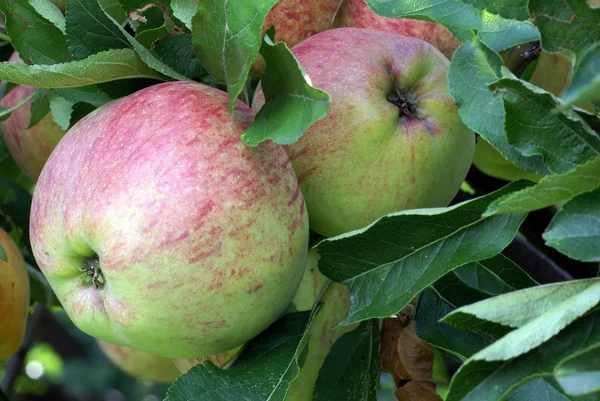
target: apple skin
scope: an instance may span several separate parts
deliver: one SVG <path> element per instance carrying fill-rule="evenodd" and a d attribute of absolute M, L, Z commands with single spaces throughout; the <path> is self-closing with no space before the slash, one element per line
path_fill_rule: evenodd
<path fill-rule="evenodd" d="M 33 195 L 30 229 L 32 246 L 36 260 L 74 324 L 89 335 L 113 343 L 172 358 L 190 358 L 219 354 L 243 344 L 269 326 L 289 305 L 301 281 L 308 247 L 308 221 L 303 197 L 284 148 L 270 141 L 251 149 L 239 137 L 252 122 L 252 112 L 244 103 L 238 102 L 233 116 L 227 113 L 227 94 L 202 84 L 174 81 L 149 87 L 97 109 L 74 125 L 55 149 L 43 170 Z M 104 276 L 90 282 L 83 279 L 95 271 Z"/>
<path fill-rule="evenodd" d="M 430 43 L 443 53 L 446 57 L 450 58 L 461 43 L 449 30 L 440 24 L 421 20 L 401 18 L 389 18 L 378 15 L 373 11 L 364 0 L 345 0 L 336 18 L 336 26 L 374 29 L 393 32 L 407 36 L 421 39 Z"/>
<path fill-rule="evenodd" d="M 529 81 L 533 84 L 557 96 L 561 95 L 567 85 L 572 67 L 570 60 L 560 54 L 553 54 L 542 51 L 539 56 L 538 63 Z"/>
<path fill-rule="evenodd" d="M 268 13 L 263 24 L 261 35 L 271 26 L 275 26 L 275 42 L 284 41 L 290 48 L 307 38 L 317 33 L 331 28 L 336 14 L 341 4 L 342 0 L 279 0 Z M 258 79 L 262 73 L 265 67 L 264 59 L 259 55 L 251 67 L 251 75 L 254 79 Z"/>
<path fill-rule="evenodd" d="M 290 401 L 312 401 L 314 389 L 321 368 L 334 343 L 344 334 L 356 328 L 358 324 L 340 327 L 333 327 L 345 318 L 350 308 L 350 294 L 348 288 L 342 284 L 331 281 L 321 300 L 323 305 L 312 323 L 308 343 L 308 351 L 304 363 L 297 377 L 292 383 L 285 400 Z M 311 310 L 320 293 L 329 280 L 318 271 L 318 253 L 314 249 L 309 251 L 306 266 L 302 280 L 292 303 L 298 311 L 306 311 Z M 227 353 L 207 358 L 180 360 L 174 361 L 183 374 L 194 366 L 207 359 L 221 367 L 239 355 L 239 350 L 236 349 Z"/>
<path fill-rule="evenodd" d="M 7 232 L 0 228 L 0 245 L 4 251 L 4 255 L 0 254 L 0 362 L 3 362 L 16 352 L 23 341 L 28 313 L 30 297 L 30 290 L 29 279 L 24 259 L 19 249 Z"/>
<path fill-rule="evenodd" d="M 30 112 L 33 99 L 12 112 L 8 119 L 0 123 L 6 145 L 13 158 L 25 174 L 35 183 L 45 163 L 53 150 L 65 133 L 54 121 L 50 113 L 46 114 L 37 124 L 28 129 L 31 113 Z M 0 106 L 8 108 L 17 104 L 34 92 L 36 88 L 23 85 L 17 85 L 0 100 Z M 7 61 L 11 62 L 23 62 L 15 51 Z"/>
<path fill-rule="evenodd" d="M 286 147 L 307 203 L 311 229 L 326 237 L 333 236 L 363 227 L 385 214 L 407 209 L 446 206 L 459 190 L 473 159 L 475 136 L 462 122 L 447 87 L 448 59 L 427 42 L 393 33 L 359 28 L 339 28 L 320 33 L 295 46 L 292 51 L 315 86 L 331 95 L 331 107 L 326 116 L 312 125 L 297 142 Z M 414 109 L 413 117 L 401 116 L 400 108 L 386 99 L 393 96 L 404 97 Z M 264 102 L 264 96 L 260 88 L 255 93 L 254 110 L 258 111 Z"/>
<path fill-rule="evenodd" d="M 129 375 L 145 381 L 164 383 L 171 383 L 181 374 L 171 359 L 164 357 L 155 355 L 135 349 L 114 344 L 100 340 L 97 340 L 98 345 L 108 359 L 116 366 Z"/>

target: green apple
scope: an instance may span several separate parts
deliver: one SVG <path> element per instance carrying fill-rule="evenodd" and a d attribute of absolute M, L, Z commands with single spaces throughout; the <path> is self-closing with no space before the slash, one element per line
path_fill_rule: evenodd
<path fill-rule="evenodd" d="M 321 368 L 336 341 L 344 334 L 356 328 L 358 324 L 339 327 L 333 327 L 345 318 L 350 308 L 350 292 L 345 285 L 334 282 L 329 282 L 322 299 L 323 305 L 315 317 L 310 330 L 308 344 L 308 352 L 304 363 L 297 378 L 291 384 L 286 401 L 312 401 L 314 389 Z M 329 280 L 318 271 L 318 262 L 319 256 L 316 250 L 310 250 L 306 270 L 298 292 L 292 302 L 298 310 L 311 310 L 317 297 Z"/>
<path fill-rule="evenodd" d="M 363 227 L 385 214 L 407 209 L 446 206 L 459 190 L 472 161 L 475 141 L 475 134 L 462 123 L 447 87 L 448 59 L 433 46 L 425 41 L 389 32 L 356 28 L 337 28 L 314 35 L 291 49 L 314 85 L 331 95 L 331 106 L 327 115 L 312 125 L 297 142 L 286 147 L 307 203 L 311 229 L 325 236 L 333 236 Z M 256 112 L 264 102 L 262 90 L 257 89 L 253 107 Z"/>
<path fill-rule="evenodd" d="M 65 133 L 54 121 L 49 112 L 36 124 L 28 128 L 31 116 L 30 112 L 33 100 L 31 100 L 12 112 L 8 119 L 0 122 L 0 126 L 8 149 L 15 161 L 26 175 L 35 183 L 45 163 L 53 150 Z M 14 106 L 25 99 L 37 89 L 23 85 L 17 85 L 0 100 L 0 106 L 7 108 Z M 15 51 L 7 61 L 11 62 L 23 62 Z"/>
<path fill-rule="evenodd" d="M 535 69 L 529 81 L 533 84 L 557 96 L 560 96 L 567 85 L 569 80 L 569 76 L 572 68 L 572 63 L 568 58 L 560 54 L 554 54 L 542 51 L 539 56 Z"/>
<path fill-rule="evenodd" d="M 308 244 L 308 221 L 303 197 L 289 159 L 283 147 L 270 141 L 252 149 L 240 141 L 240 136 L 253 121 L 252 111 L 240 101 L 232 115 L 227 112 L 227 93 L 202 84 L 186 82 L 172 82 L 152 86 L 99 108 L 74 125 L 52 153 L 38 181 L 32 201 L 30 230 L 32 247 L 36 260 L 72 321 L 83 331 L 96 338 L 170 358 L 192 358 L 213 355 L 236 348 L 258 334 L 279 317 L 290 303 L 302 279 Z"/>
<path fill-rule="evenodd" d="M 451 58 L 454 52 L 459 47 L 460 43 L 449 30 L 442 25 L 431 22 L 420 20 L 401 18 L 387 18 L 376 14 L 367 4 L 364 0 L 345 0 L 336 18 L 335 26 L 346 27 L 367 28 L 393 32 L 407 36 L 422 39 L 432 44 L 449 58 Z"/>
<path fill-rule="evenodd" d="M 173 382 L 179 375 L 180 373 L 171 359 L 164 357 L 155 355 L 132 348 L 122 346 L 99 340 L 97 340 L 99 347 L 111 362 L 126 373 L 134 377 L 147 381 L 167 383 Z"/>

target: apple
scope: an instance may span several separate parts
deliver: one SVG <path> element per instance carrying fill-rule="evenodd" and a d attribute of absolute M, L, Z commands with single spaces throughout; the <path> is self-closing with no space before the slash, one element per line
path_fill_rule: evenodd
<path fill-rule="evenodd" d="M 166 383 L 172 382 L 181 374 L 171 359 L 164 357 L 151 354 L 132 348 L 122 346 L 99 340 L 97 340 L 98 345 L 108 359 L 116 366 L 131 376 L 147 381 Z"/>
<path fill-rule="evenodd" d="M 336 26 L 348 27 L 367 28 L 393 32 L 407 36 L 422 39 L 432 44 L 443 53 L 446 57 L 451 58 L 455 50 L 459 47 L 460 43 L 448 29 L 441 25 L 436 23 L 420 20 L 400 18 L 389 18 L 378 15 L 373 11 L 364 0 L 345 0 L 336 19 Z"/>
<path fill-rule="evenodd" d="M 539 56 L 537 64 L 534 71 L 529 80 L 531 83 L 557 96 L 560 96 L 568 84 L 570 74 L 572 67 L 571 61 L 566 57 L 560 54 L 553 54 L 542 51 Z"/>
<path fill-rule="evenodd" d="M 28 129 L 31 113 L 32 99 L 25 104 L 12 112 L 8 118 L 0 123 L 6 145 L 13 158 L 25 174 L 35 183 L 45 163 L 53 150 L 65 133 L 52 119 L 51 113 L 47 113 L 38 123 Z M 17 85 L 0 100 L 0 106 L 7 108 L 11 107 L 22 101 L 34 92 L 36 88 L 23 85 Z M 14 62 L 23 62 L 15 51 L 7 61 Z"/>
<path fill-rule="evenodd" d="M 29 279 L 24 259 L 18 247 L 6 231 L 0 228 L 0 362 L 4 361 L 16 352 L 23 341 L 28 313 L 30 293 Z"/>
<path fill-rule="evenodd" d="M 426 41 L 388 32 L 357 28 L 337 28 L 314 35 L 293 48 L 293 52 L 314 85 L 331 95 L 331 107 L 326 116 L 312 125 L 296 143 L 286 146 L 306 201 L 312 230 L 329 237 L 363 227 L 385 214 L 407 209 L 446 206 L 459 190 L 473 159 L 475 136 L 462 122 L 447 87 L 448 59 Z M 262 90 L 257 89 L 253 107 L 256 112 L 264 102 Z"/>
<path fill-rule="evenodd" d="M 310 329 L 307 354 L 298 376 L 292 383 L 285 400 L 290 401 L 311 401 L 320 369 L 334 344 L 342 335 L 356 328 L 358 324 L 339 327 L 333 327 L 345 318 L 350 308 L 350 294 L 348 288 L 342 284 L 334 282 L 330 282 L 322 298 L 323 305 L 315 317 Z M 319 272 L 318 267 L 319 256 L 317 250 L 310 250 L 302 280 L 297 292 L 292 301 L 293 306 L 299 311 L 307 311 L 312 309 L 320 293 L 328 282 L 328 279 Z M 176 360 L 175 362 L 182 374 L 207 359 L 219 366 L 230 365 L 239 354 L 241 350 L 237 349 L 224 354 L 208 358 L 181 360 Z"/>
<path fill-rule="evenodd" d="M 273 25 L 275 28 L 275 42 L 284 41 L 289 47 L 292 47 L 303 40 L 317 33 L 331 28 L 333 21 L 342 1 L 343 0 L 279 0 L 268 13 L 263 24 L 261 35 L 264 35 L 265 31 Z M 262 73 L 265 66 L 264 59 L 259 55 L 251 67 L 251 75 L 257 80 Z"/>
<path fill-rule="evenodd" d="M 301 281 L 308 248 L 308 221 L 303 197 L 284 147 L 269 141 L 251 149 L 240 138 L 254 117 L 249 107 L 239 101 L 232 116 L 227 111 L 227 94 L 203 84 L 184 82 L 172 82 L 152 86 L 99 108 L 74 125 L 52 153 L 37 183 L 32 202 L 30 230 L 34 256 L 67 313 L 76 326 L 93 337 L 170 358 L 192 358 L 213 355 L 233 349 L 248 341 L 270 325 L 289 305 Z"/>

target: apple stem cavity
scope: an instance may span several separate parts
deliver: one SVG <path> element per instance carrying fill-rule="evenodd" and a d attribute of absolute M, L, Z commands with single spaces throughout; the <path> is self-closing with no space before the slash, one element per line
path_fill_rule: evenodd
<path fill-rule="evenodd" d="M 105 281 L 103 274 L 101 270 L 98 255 L 86 259 L 84 265 L 80 270 L 82 273 L 82 279 L 83 283 L 88 285 L 93 284 L 96 289 L 103 288 Z"/>
<path fill-rule="evenodd" d="M 413 118 L 417 118 L 417 110 L 415 106 L 407 94 L 401 92 L 395 89 L 387 98 L 388 101 L 398 107 L 400 111 L 399 118 L 405 117 L 410 119 Z"/>

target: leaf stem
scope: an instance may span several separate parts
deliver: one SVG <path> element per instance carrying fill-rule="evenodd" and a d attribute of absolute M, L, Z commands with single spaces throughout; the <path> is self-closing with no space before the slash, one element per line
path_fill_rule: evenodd
<path fill-rule="evenodd" d="M 0 119 L 4 119 L 4 118 L 15 110 L 27 103 L 28 101 L 34 97 L 37 91 L 34 91 L 28 96 L 20 102 L 13 106 L 0 111 Z"/>

